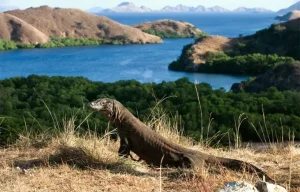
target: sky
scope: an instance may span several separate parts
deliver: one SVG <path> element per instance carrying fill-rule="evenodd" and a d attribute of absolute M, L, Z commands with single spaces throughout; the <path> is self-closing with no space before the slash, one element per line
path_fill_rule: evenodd
<path fill-rule="evenodd" d="M 140 6 L 144 5 L 145 6 L 154 9 L 160 9 L 167 5 L 174 6 L 181 4 L 195 7 L 199 5 L 202 5 L 206 7 L 211 7 L 217 5 L 221 6 L 228 9 L 234 9 L 241 6 L 250 7 L 263 7 L 274 11 L 278 11 L 279 9 L 286 8 L 300 0 L 131 0 L 135 5 Z M 74 8 L 79 8 L 85 10 L 94 7 L 110 8 L 116 6 L 122 2 L 127 0 L 68 0 L 0 0 L 0 6 L 14 6 L 22 9 L 30 7 L 35 7 L 43 5 L 47 5 L 51 7 Z"/>

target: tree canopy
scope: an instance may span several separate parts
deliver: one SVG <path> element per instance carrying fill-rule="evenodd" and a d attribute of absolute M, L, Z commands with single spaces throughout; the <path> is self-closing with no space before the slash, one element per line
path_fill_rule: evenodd
<path fill-rule="evenodd" d="M 173 119 L 184 131 L 187 135 L 199 140 L 201 131 L 204 130 L 205 135 L 212 136 L 216 134 L 225 135 L 222 140 L 227 141 L 232 138 L 238 118 L 242 114 L 248 119 L 241 124 L 240 131 L 241 136 L 244 141 L 255 140 L 275 140 L 282 137 L 289 139 L 290 134 L 294 133 L 296 139 L 300 140 L 300 93 L 290 91 L 280 92 L 275 88 L 271 88 L 264 92 L 256 93 L 246 93 L 242 91 L 237 93 L 227 92 L 223 89 L 213 90 L 210 85 L 205 83 L 194 85 L 185 77 L 174 82 L 148 83 L 143 84 L 134 80 L 120 81 L 114 83 L 92 82 L 85 78 L 79 77 L 52 77 L 32 75 L 26 78 L 20 77 L 0 80 L 0 143 L 6 143 L 14 140 L 23 130 L 30 130 L 36 132 L 40 132 L 44 130 L 59 129 L 57 125 L 63 118 L 74 115 L 79 123 L 92 111 L 86 110 L 87 102 L 99 98 L 108 97 L 117 99 L 135 115 L 145 121 L 149 116 L 151 108 L 155 106 L 157 100 L 167 97 L 160 105 L 170 117 L 178 117 Z M 98 114 L 94 113 L 80 126 L 81 130 L 93 129 L 98 132 L 103 132 L 107 127 L 107 121 Z M 196 92 L 200 95 L 201 113 Z"/>

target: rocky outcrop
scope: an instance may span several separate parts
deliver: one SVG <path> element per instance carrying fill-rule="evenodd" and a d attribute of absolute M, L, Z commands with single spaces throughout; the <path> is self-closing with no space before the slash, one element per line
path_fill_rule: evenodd
<path fill-rule="evenodd" d="M 295 62 L 297 63 L 289 64 L 285 64 L 281 65 L 270 71 L 258 77 L 248 85 L 244 89 L 248 92 L 258 92 L 263 91 L 271 87 L 276 87 L 277 89 L 282 91 L 287 90 L 291 90 L 300 91 L 300 62 Z"/>
<path fill-rule="evenodd" d="M 0 13 L 0 38 L 11 40 L 24 43 L 37 43 L 35 42 L 42 43 L 46 43 L 48 40 L 48 35 L 45 34 L 26 22 L 12 15 L 5 13 Z"/>
<path fill-rule="evenodd" d="M 202 35 L 203 35 L 203 31 L 202 31 L 191 24 L 183 21 L 165 20 L 157 20 L 159 21 L 147 22 L 135 25 L 133 27 L 140 29 L 145 32 L 150 34 L 157 35 L 163 38 L 169 38 L 167 37 L 174 38 L 189 38 L 198 37 Z"/>
<path fill-rule="evenodd" d="M 219 192 L 259 192 L 252 184 L 245 182 L 235 181 L 237 182 L 232 182 L 226 183 L 223 187 L 216 191 Z"/>
<path fill-rule="evenodd" d="M 274 184 L 273 184 L 266 182 L 261 181 L 257 182 L 255 186 L 259 192 L 287 192 L 287 190 L 281 186 Z"/>
<path fill-rule="evenodd" d="M 286 21 L 295 19 L 300 18 L 300 12 L 299 10 L 296 10 L 292 11 L 284 15 L 278 16 L 274 18 L 281 21 Z"/>
<path fill-rule="evenodd" d="M 129 43 L 158 43 L 162 42 L 161 38 L 153 35 L 147 34 L 138 29 L 118 23 L 106 17 L 102 16 L 93 15 L 78 9 L 73 9 L 51 8 L 47 6 L 43 6 L 38 8 L 31 8 L 24 10 L 16 10 L 5 12 L 8 14 L 13 15 L 26 22 L 43 33 L 50 37 L 61 37 L 82 38 L 82 37 L 94 39 L 101 39 L 110 41 L 117 40 L 125 41 Z M 0 31 L 4 29 L 0 28 Z"/>
<path fill-rule="evenodd" d="M 249 183 L 240 181 L 236 181 L 234 182 L 230 182 L 225 184 L 221 189 L 217 190 L 217 192 L 287 192 L 287 190 L 282 187 L 278 185 L 272 184 L 267 182 L 263 182 L 261 181 L 257 182 L 255 186 Z"/>

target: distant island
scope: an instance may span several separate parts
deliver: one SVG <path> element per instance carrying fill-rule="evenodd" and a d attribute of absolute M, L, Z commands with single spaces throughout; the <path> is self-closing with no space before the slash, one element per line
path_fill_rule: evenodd
<path fill-rule="evenodd" d="M 144 12 L 152 12 L 152 10 L 151 9 L 144 6 L 139 7 L 134 4 L 135 3 L 128 2 L 124 2 L 115 7 L 107 9 L 105 9 L 102 11 L 100 12 L 135 12 L 139 13 Z"/>
<path fill-rule="evenodd" d="M 0 13 L 0 26 L 0 50 L 20 48 L 49 47 L 59 47 L 64 46 L 87 45 L 112 44 L 136 44 L 157 43 L 161 43 L 162 41 L 160 37 L 145 33 L 138 29 L 133 27 L 124 25 L 102 16 L 97 16 L 78 9 L 71 9 L 53 8 L 46 6 L 42 6 L 37 8 L 29 8 L 25 10 L 13 10 Z"/>
<path fill-rule="evenodd" d="M 160 12 L 229 12 L 231 11 L 227 9 L 220 6 L 216 6 L 208 8 L 204 7 L 205 6 L 200 5 L 196 7 L 191 7 L 185 6 L 181 4 L 174 7 L 171 6 L 167 6 L 161 9 Z"/>
<path fill-rule="evenodd" d="M 236 9 L 232 10 L 227 9 L 220 6 L 206 7 L 199 5 L 195 7 L 191 7 L 180 4 L 174 7 L 172 6 L 166 6 L 159 10 L 154 10 L 145 6 L 137 7 L 134 3 L 130 2 L 124 2 L 115 7 L 102 10 L 99 11 L 99 13 L 103 12 L 110 13 L 134 13 L 165 12 L 176 12 L 185 13 L 189 12 L 194 13 L 202 13 L 200 12 L 206 13 L 210 13 L 208 12 L 215 13 L 233 12 L 252 13 L 253 13 L 273 12 L 274 11 L 263 8 L 252 8 L 240 7 Z"/>
<path fill-rule="evenodd" d="M 300 12 L 299 10 L 295 10 L 293 11 L 292 11 L 284 15 L 280 15 L 274 18 L 277 20 L 284 21 L 286 21 L 294 19 L 300 18 Z"/>
<path fill-rule="evenodd" d="M 248 13 L 270 13 L 274 11 L 268 9 L 262 8 L 252 8 L 240 7 L 238 8 L 233 10 L 232 12 Z"/>
<path fill-rule="evenodd" d="M 158 36 L 162 38 L 196 38 L 205 35 L 205 33 L 191 24 L 183 21 L 177 21 L 166 19 L 164 20 L 160 20 L 151 22 L 147 22 L 135 25 L 133 27 L 140 29 L 144 32 Z"/>

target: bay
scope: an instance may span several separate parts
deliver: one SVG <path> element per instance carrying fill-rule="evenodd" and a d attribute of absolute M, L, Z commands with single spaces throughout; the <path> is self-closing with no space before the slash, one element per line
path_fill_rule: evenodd
<path fill-rule="evenodd" d="M 54 76 L 83 76 L 93 81 L 114 82 L 120 80 L 127 80 L 134 79 L 143 82 L 150 82 L 173 81 L 186 76 L 191 82 L 203 82 L 208 83 L 215 89 L 222 87 L 228 90 L 233 83 L 242 81 L 248 78 L 247 76 L 240 76 L 176 72 L 168 70 L 168 64 L 179 57 L 183 46 L 187 44 L 192 43 L 195 39 L 164 39 L 163 44 L 131 45 L 112 45 L 73 47 L 46 49 L 35 49 L 6 51 L 0 52 L 0 79 L 2 79 L 19 76 L 27 76 L 31 74 Z M 244 35 L 251 34 L 260 29 L 268 27 L 274 22 L 274 14 L 173 14 L 106 14 L 105 16 L 124 24 L 131 25 L 146 21 L 162 19 L 168 19 L 183 20 L 191 23 L 210 34 L 231 37 L 235 37 L 241 34 Z"/>

